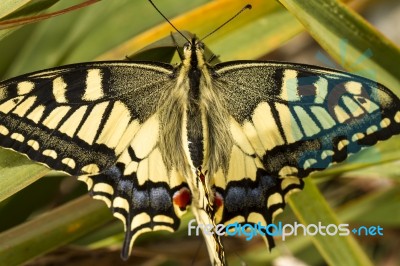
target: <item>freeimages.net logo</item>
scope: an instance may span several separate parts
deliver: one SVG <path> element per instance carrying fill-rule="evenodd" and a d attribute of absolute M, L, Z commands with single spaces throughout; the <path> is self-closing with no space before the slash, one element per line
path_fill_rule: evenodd
<path fill-rule="evenodd" d="M 310 236 L 320 235 L 325 236 L 332 236 L 336 235 L 343 236 L 347 236 L 352 233 L 359 236 L 383 236 L 383 229 L 380 225 L 374 226 L 361 226 L 350 229 L 349 224 L 334 224 L 322 225 L 322 223 L 305 225 L 295 222 L 292 224 L 282 224 L 282 222 L 278 222 L 278 224 L 274 224 L 262 225 L 261 222 L 254 224 L 247 223 L 241 224 L 236 222 L 228 225 L 219 224 L 215 226 L 211 224 L 203 224 L 195 225 L 196 221 L 194 218 L 188 223 L 188 235 L 191 236 L 193 232 L 195 236 L 200 236 L 200 231 L 206 235 L 211 235 L 216 234 L 220 236 L 245 236 L 247 241 L 249 241 L 258 235 L 263 236 L 280 236 L 284 242 L 288 236 L 295 236 L 299 235 Z"/>

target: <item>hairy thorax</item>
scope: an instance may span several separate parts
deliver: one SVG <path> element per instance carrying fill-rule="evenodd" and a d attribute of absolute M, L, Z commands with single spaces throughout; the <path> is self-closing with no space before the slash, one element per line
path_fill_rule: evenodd
<path fill-rule="evenodd" d="M 196 170 L 201 168 L 208 182 L 211 186 L 213 182 L 212 178 L 215 173 L 221 169 L 224 173 L 228 168 L 229 160 L 229 156 L 232 146 L 232 140 L 229 128 L 229 116 L 221 97 L 219 96 L 218 91 L 211 81 L 210 75 L 210 71 L 207 64 L 202 64 L 195 67 L 185 64 L 181 64 L 177 70 L 177 82 L 175 86 L 168 90 L 160 103 L 162 110 L 160 120 L 160 148 L 164 162 L 169 170 L 176 169 L 181 172 L 186 179 L 191 180 L 196 174 Z"/>

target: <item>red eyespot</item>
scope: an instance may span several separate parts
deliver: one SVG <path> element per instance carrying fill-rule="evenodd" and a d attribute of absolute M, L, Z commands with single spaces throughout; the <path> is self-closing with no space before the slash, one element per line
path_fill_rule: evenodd
<path fill-rule="evenodd" d="M 183 187 L 178 191 L 174 193 L 173 198 L 173 203 L 178 206 L 181 210 L 185 210 L 187 206 L 191 203 L 191 194 L 189 189 L 185 187 Z"/>

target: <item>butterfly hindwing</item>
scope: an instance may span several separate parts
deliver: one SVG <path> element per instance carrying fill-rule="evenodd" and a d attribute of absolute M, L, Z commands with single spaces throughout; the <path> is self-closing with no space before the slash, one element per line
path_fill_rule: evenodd
<path fill-rule="evenodd" d="M 239 132 L 235 131 L 232 134 L 235 143 L 231 151 L 228 173 L 223 176 L 220 171 L 214 176 L 216 199 L 217 207 L 220 200 L 223 207 L 217 208 L 216 216 L 216 223 L 221 223 L 226 225 L 230 231 L 241 230 L 235 225 L 242 224 L 250 224 L 266 226 L 271 224 L 276 216 L 283 211 L 286 204 L 287 196 L 293 192 L 301 190 L 304 185 L 303 181 L 295 176 L 287 176 L 284 178 L 274 176 L 268 173 L 259 158 L 253 154 L 249 154 L 249 143 L 247 139 L 240 138 Z M 275 246 L 271 231 L 267 232 L 261 227 L 259 230 L 269 249 L 271 249 Z"/>
<path fill-rule="evenodd" d="M 125 239 L 121 255 L 125 260 L 129 257 L 134 242 L 139 235 L 146 232 L 161 230 L 174 231 L 178 229 L 181 217 L 190 203 L 190 193 L 187 185 L 182 175 L 174 169 L 168 171 L 162 160 L 160 151 L 156 144 L 157 140 L 155 135 L 151 135 L 147 134 L 147 145 L 149 139 L 153 139 L 155 144 L 153 148 L 147 150 L 138 157 L 135 151 L 135 145 L 131 144 L 121 155 L 115 165 L 103 172 L 95 175 L 83 176 L 78 178 L 87 183 L 90 192 L 93 198 L 103 200 L 111 208 L 114 215 L 123 222 L 125 231 Z"/>

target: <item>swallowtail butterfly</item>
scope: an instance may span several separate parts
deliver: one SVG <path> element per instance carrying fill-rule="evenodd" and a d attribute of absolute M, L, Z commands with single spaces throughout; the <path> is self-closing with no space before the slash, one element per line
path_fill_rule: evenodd
<path fill-rule="evenodd" d="M 103 200 L 112 211 L 124 223 L 126 234 L 122 252 L 122 258 L 128 258 L 135 239 L 144 232 L 163 230 L 176 231 L 184 212 L 190 206 L 198 222 L 204 224 L 226 224 L 234 222 L 270 224 L 285 206 L 285 200 L 290 192 L 303 189 L 303 181 L 311 172 L 324 169 L 333 163 L 343 161 L 350 154 L 400 133 L 400 100 L 389 90 L 382 85 L 364 78 L 335 70 L 300 64 L 251 61 L 235 61 L 210 65 L 204 57 L 204 43 L 193 37 L 184 46 L 184 58 L 178 66 L 156 62 L 111 61 L 73 64 L 27 74 L 0 82 L 0 146 L 14 150 L 50 168 L 70 174 L 85 182 L 93 198 Z M 219 236 L 205 236 L 212 263 L 218 265 L 225 264 L 224 252 Z M 270 249 L 274 246 L 273 238 L 267 235 L 266 242 Z"/>

